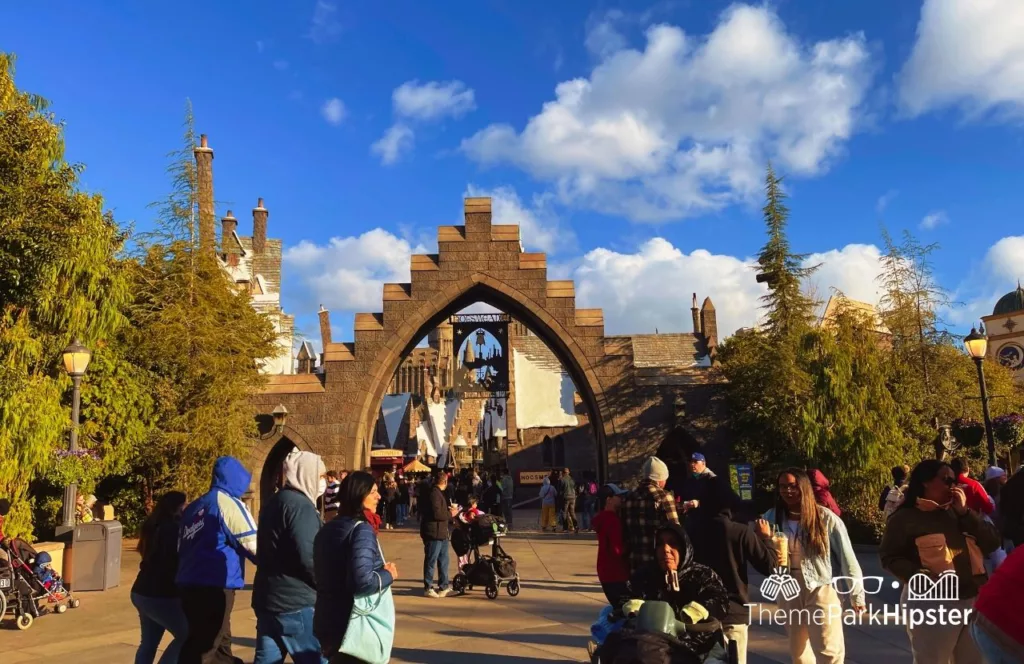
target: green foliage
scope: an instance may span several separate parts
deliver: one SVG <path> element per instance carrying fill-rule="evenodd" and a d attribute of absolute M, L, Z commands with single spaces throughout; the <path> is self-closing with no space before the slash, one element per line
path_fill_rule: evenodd
<path fill-rule="evenodd" d="M 13 509 L 6 526 L 10 535 L 28 535 L 32 509 L 27 495 L 30 483 L 53 464 L 55 450 L 66 445 L 70 417 L 68 407 L 70 380 L 60 368 L 60 354 L 74 336 L 93 348 L 99 341 L 113 337 L 124 325 L 123 307 L 128 297 L 128 284 L 117 255 L 126 237 L 103 209 L 102 199 L 77 190 L 80 167 L 64 162 L 63 128 L 47 110 L 44 100 L 15 88 L 13 57 L 0 52 L 0 494 L 12 499 Z"/>

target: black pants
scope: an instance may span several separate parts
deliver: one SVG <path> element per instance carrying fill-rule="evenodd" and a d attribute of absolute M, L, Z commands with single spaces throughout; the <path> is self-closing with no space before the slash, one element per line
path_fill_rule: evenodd
<path fill-rule="evenodd" d="M 179 657 L 179 664 L 243 664 L 241 659 L 233 656 L 231 645 L 230 618 L 235 598 L 235 590 L 210 587 L 181 587 L 179 591 L 188 626 L 188 635 Z"/>
<path fill-rule="evenodd" d="M 618 607 L 621 601 L 627 599 L 628 591 L 626 582 L 602 582 L 601 586 L 611 606 Z"/>

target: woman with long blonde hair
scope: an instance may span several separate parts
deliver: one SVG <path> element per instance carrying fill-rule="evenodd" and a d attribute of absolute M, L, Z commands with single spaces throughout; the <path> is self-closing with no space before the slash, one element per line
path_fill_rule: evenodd
<path fill-rule="evenodd" d="M 842 520 L 831 511 L 816 502 L 813 487 L 808 474 L 802 470 L 791 468 L 779 473 L 774 506 L 757 523 L 757 530 L 762 537 L 772 539 L 774 530 L 778 539 L 784 537 L 786 546 L 776 549 L 787 553 L 780 562 L 800 588 L 798 594 L 788 587 L 776 598 L 780 608 L 787 613 L 786 629 L 789 640 L 791 660 L 795 664 L 841 664 L 845 657 L 841 601 L 837 587 L 850 594 L 853 611 L 863 612 L 866 606 L 862 572 Z M 834 582 L 838 576 L 846 580 L 842 586 Z M 839 569 L 833 569 L 833 560 L 838 563 Z"/>

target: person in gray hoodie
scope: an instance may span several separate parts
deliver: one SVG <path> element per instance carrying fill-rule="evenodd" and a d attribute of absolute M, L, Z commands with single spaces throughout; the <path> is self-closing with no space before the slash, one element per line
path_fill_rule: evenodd
<path fill-rule="evenodd" d="M 262 508 L 259 519 L 258 538 L 259 562 L 253 586 L 252 606 L 257 618 L 257 638 L 254 664 L 283 664 L 287 653 L 296 664 L 321 664 L 326 661 L 321 654 L 320 644 L 313 632 L 313 617 L 316 593 L 313 569 L 313 542 L 323 523 L 315 503 L 326 489 L 326 468 L 320 456 L 295 449 L 283 462 L 284 487 Z"/>

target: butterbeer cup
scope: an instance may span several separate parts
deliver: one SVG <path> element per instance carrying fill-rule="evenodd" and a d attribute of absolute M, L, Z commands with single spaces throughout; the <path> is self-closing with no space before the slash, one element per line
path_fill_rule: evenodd
<path fill-rule="evenodd" d="M 777 533 L 772 537 L 779 566 L 789 568 L 788 538 L 785 534 Z"/>

